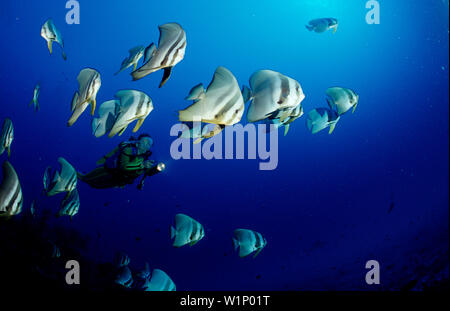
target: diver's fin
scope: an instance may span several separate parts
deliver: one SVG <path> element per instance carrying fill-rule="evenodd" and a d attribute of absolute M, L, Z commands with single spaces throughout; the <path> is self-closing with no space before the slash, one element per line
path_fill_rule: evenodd
<path fill-rule="evenodd" d="M 52 41 L 50 40 L 48 40 L 47 43 L 50 54 L 52 54 Z"/>
<path fill-rule="evenodd" d="M 145 119 L 141 118 L 143 119 L 138 119 L 137 123 L 133 130 L 134 133 L 137 132 L 142 125 Z"/>
<path fill-rule="evenodd" d="M 173 67 L 166 67 L 165 69 L 164 67 L 164 72 L 162 80 L 159 86 L 160 89 L 167 81 L 170 77 L 171 73 Z"/>
<path fill-rule="evenodd" d="M 286 136 L 289 130 L 290 125 L 289 124 L 285 125 L 284 137 L 285 136 Z"/>
<path fill-rule="evenodd" d="M 175 238 L 176 234 L 176 229 L 172 226 L 170 226 L 170 238 L 173 239 Z"/>
<path fill-rule="evenodd" d="M 91 115 L 93 116 L 95 112 L 96 104 L 96 99 L 93 99 L 91 102 Z"/>
<path fill-rule="evenodd" d="M 337 123 L 332 123 L 330 126 L 329 134 L 332 134 L 335 128 L 336 124 Z"/>

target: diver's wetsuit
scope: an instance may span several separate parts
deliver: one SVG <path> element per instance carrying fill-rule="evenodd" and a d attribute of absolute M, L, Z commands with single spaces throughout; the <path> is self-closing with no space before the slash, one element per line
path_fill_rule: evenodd
<path fill-rule="evenodd" d="M 156 170 L 157 164 L 152 160 L 152 166 L 147 169 L 144 165 L 144 161 L 147 161 L 152 153 L 148 151 L 142 154 L 138 154 L 138 149 L 134 141 L 130 141 L 128 142 L 124 142 L 96 163 L 103 166 L 98 167 L 85 175 L 78 173 L 79 179 L 88 184 L 94 188 L 101 189 L 117 187 L 122 187 L 129 184 L 132 184 L 139 176 L 143 175 L 140 185 L 143 185 L 143 180 L 147 177 L 159 172 Z"/>

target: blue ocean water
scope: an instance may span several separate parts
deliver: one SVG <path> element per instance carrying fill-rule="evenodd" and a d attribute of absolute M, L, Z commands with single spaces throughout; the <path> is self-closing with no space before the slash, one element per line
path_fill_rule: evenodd
<path fill-rule="evenodd" d="M 0 20 L 2 40 L 0 75 L 1 120 L 9 116 L 14 123 L 15 134 L 10 161 L 18 173 L 23 189 L 25 214 L 34 198 L 38 207 L 58 210 L 61 197 L 46 198 L 41 196 L 43 171 L 62 155 L 82 173 L 94 169 L 96 161 L 131 135 L 130 127 L 123 136 L 95 138 L 91 132 L 91 118 L 87 110 L 72 127 L 66 127 L 73 93 L 77 88 L 76 76 L 84 67 L 93 67 L 101 73 L 102 85 L 97 97 L 98 104 L 113 98 L 118 89 L 144 90 L 153 100 L 155 108 L 138 133 L 149 133 L 155 141 L 152 158 L 166 163 L 166 171 L 147 180 L 143 192 L 132 185 L 122 189 L 96 190 L 79 181 L 80 211 L 71 221 L 67 218 L 52 219 L 48 224 L 75 230 L 89 237 L 88 245 L 79 252 L 97 262 L 111 262 L 117 250 L 125 252 L 131 257 L 131 268 L 140 269 L 147 260 L 151 267 L 165 270 L 180 290 L 348 290 L 399 289 L 415 280 L 432 279 L 443 271 L 448 280 L 449 176 L 449 24 L 448 1 L 380 1 L 381 19 L 379 25 L 367 25 L 365 0 L 208 1 L 80 1 L 80 25 L 67 25 L 65 1 L 40 1 L 6 0 L 1 3 Z M 324 131 L 313 136 L 305 126 L 306 115 L 292 123 L 288 136 L 279 131 L 278 167 L 272 171 L 259 171 L 257 160 L 172 160 L 169 147 L 176 138 L 169 135 L 170 128 L 178 122 L 177 112 L 191 104 L 183 99 L 192 87 L 201 82 L 208 85 L 217 66 L 224 66 L 234 74 L 240 85 L 248 84 L 249 75 L 260 69 L 273 69 L 299 81 L 306 96 L 302 104 L 306 112 L 318 107 L 326 107 L 325 90 L 333 85 L 354 89 L 361 96 L 355 113 L 344 115 L 331 136 Z M 186 30 L 187 46 L 185 59 L 175 67 L 169 81 L 160 89 L 161 70 L 133 83 L 129 69 L 114 77 L 130 47 L 158 42 L 158 24 L 178 22 Z M 206 237 L 193 247 L 173 248 L 168 229 L 178 212 L 190 215 L 205 226 Z M 232 245 L 233 229 L 248 228 L 262 233 L 269 243 L 257 257 L 239 258 Z M 56 43 L 51 56 L 40 33 L 41 25 L 51 17 L 64 37 L 67 61 L 63 61 Z M 310 32 L 304 27 L 310 19 L 333 16 L 339 20 L 339 31 L 320 34 Z M 378 260 L 381 267 L 381 285 L 366 285 L 367 260 Z M 28 106 L 37 82 L 41 84 L 40 111 L 36 113 Z"/>

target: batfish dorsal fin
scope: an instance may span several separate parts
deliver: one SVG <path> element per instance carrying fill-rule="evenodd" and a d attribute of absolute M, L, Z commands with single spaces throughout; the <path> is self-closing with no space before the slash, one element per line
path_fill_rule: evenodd
<path fill-rule="evenodd" d="M 119 104 L 121 110 L 132 105 L 136 98 L 139 98 L 140 95 L 142 95 L 142 92 L 135 90 L 121 90 L 116 93 L 115 96 L 119 101 L 120 105 Z"/>
<path fill-rule="evenodd" d="M 84 68 L 79 74 L 77 78 L 77 80 L 79 84 L 79 90 L 81 90 L 85 88 L 91 81 L 93 77 L 94 76 L 99 73 L 95 70 L 90 68 Z"/>
<path fill-rule="evenodd" d="M 159 49 L 162 45 L 171 44 L 179 35 L 179 33 L 183 31 L 183 30 L 179 24 L 175 23 L 168 23 L 163 25 L 159 26 L 160 36 L 158 44 Z"/>
<path fill-rule="evenodd" d="M 184 226 L 193 221 L 194 220 L 190 217 L 184 214 L 177 214 L 175 217 L 175 223 L 176 229 L 178 229 Z"/>
<path fill-rule="evenodd" d="M 75 169 L 73 167 L 68 161 L 61 157 L 59 157 L 58 160 L 59 164 L 60 162 L 61 168 L 60 177 L 63 179 L 67 179 L 69 178 L 76 173 Z"/>
<path fill-rule="evenodd" d="M 216 70 L 214 74 L 213 79 L 207 89 L 207 92 L 222 88 L 228 85 L 233 82 L 234 77 L 229 70 L 224 67 L 220 66 Z"/>

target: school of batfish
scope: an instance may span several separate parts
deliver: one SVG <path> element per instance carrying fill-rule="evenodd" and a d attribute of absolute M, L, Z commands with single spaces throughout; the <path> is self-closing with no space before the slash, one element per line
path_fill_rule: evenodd
<path fill-rule="evenodd" d="M 288 133 L 290 125 L 304 114 L 302 103 L 305 97 L 301 84 L 292 78 L 272 70 L 259 70 L 251 75 L 248 86 L 239 87 L 237 80 L 231 71 L 224 67 L 218 66 L 207 88 L 201 83 L 194 86 L 185 99 L 193 103 L 179 112 L 179 121 L 187 125 L 187 129 L 180 135 L 197 143 L 220 133 L 225 127 L 239 123 L 244 115 L 245 105 L 249 102 L 246 116 L 247 122 L 272 125 L 271 131 L 284 126 L 284 136 Z M 117 91 L 112 99 L 100 104 L 95 116 L 97 96 L 102 84 L 101 74 L 93 68 L 83 68 L 77 78 L 78 88 L 74 93 L 70 108 L 71 114 L 66 125 L 72 127 L 90 105 L 92 120 L 92 134 L 96 137 L 122 135 L 131 123 L 136 122 L 132 132 L 137 132 L 155 107 L 152 99 L 145 92 L 130 89 Z M 157 47 L 153 42 L 146 47 L 142 45 L 131 48 L 128 55 L 122 62 L 116 75 L 132 67 L 131 74 L 133 81 L 141 79 L 154 72 L 162 70 L 163 74 L 159 87 L 165 85 L 172 73 L 174 67 L 184 59 L 187 42 L 185 30 L 177 23 L 168 23 L 158 27 L 160 35 Z M 47 196 L 53 196 L 64 193 L 57 216 L 67 216 L 72 218 L 79 212 L 80 198 L 77 188 L 77 181 L 83 176 L 65 159 L 61 157 L 57 159 L 60 166 L 59 170 L 49 166 L 45 170 L 43 178 L 43 193 Z M 333 132 L 342 115 L 350 110 L 355 111 L 359 100 L 358 94 L 353 90 L 342 87 L 331 87 L 325 91 L 328 108 L 322 107 L 316 108 L 306 113 L 306 127 L 313 135 L 329 127 L 329 135 Z M 176 285 L 164 271 L 157 269 L 151 271 L 147 262 L 142 271 L 133 273 L 129 267 L 130 259 L 125 253 L 118 253 L 115 260 L 117 274 L 115 282 L 125 287 L 146 291 L 176 291 Z M 22 190 L 18 175 L 10 162 L 6 160 L 3 164 L 3 178 L 0 188 L 0 217 L 9 218 L 21 214 L 23 202 Z M 187 215 L 177 213 L 173 226 L 170 226 L 170 237 L 173 242 L 173 247 L 193 246 L 205 237 L 205 230 L 201 223 Z M 234 248 L 242 258 L 254 253 L 255 258 L 268 243 L 261 233 L 248 229 L 236 229 L 232 239 Z M 67 61 L 63 38 L 51 18 L 42 25 L 41 35 L 46 41 L 51 55 L 54 41 L 61 47 L 63 59 Z M 3 123 L 0 139 L 0 156 L 6 149 L 9 159 L 14 138 L 14 129 L 12 119 L 6 118 Z M 338 20 L 334 18 L 322 18 L 311 20 L 306 27 L 310 32 L 321 33 L 331 30 L 335 33 L 338 27 Z M 38 82 L 33 92 L 33 97 L 29 105 L 37 112 L 40 108 L 38 99 L 42 88 Z M 52 243 L 53 257 L 60 257 L 60 249 Z M 199 121 L 206 124 L 203 129 L 195 129 L 192 124 Z M 29 213 L 33 214 L 37 211 L 34 199 Z M 154 169 L 161 172 L 164 168 L 164 163 L 159 163 Z"/>

